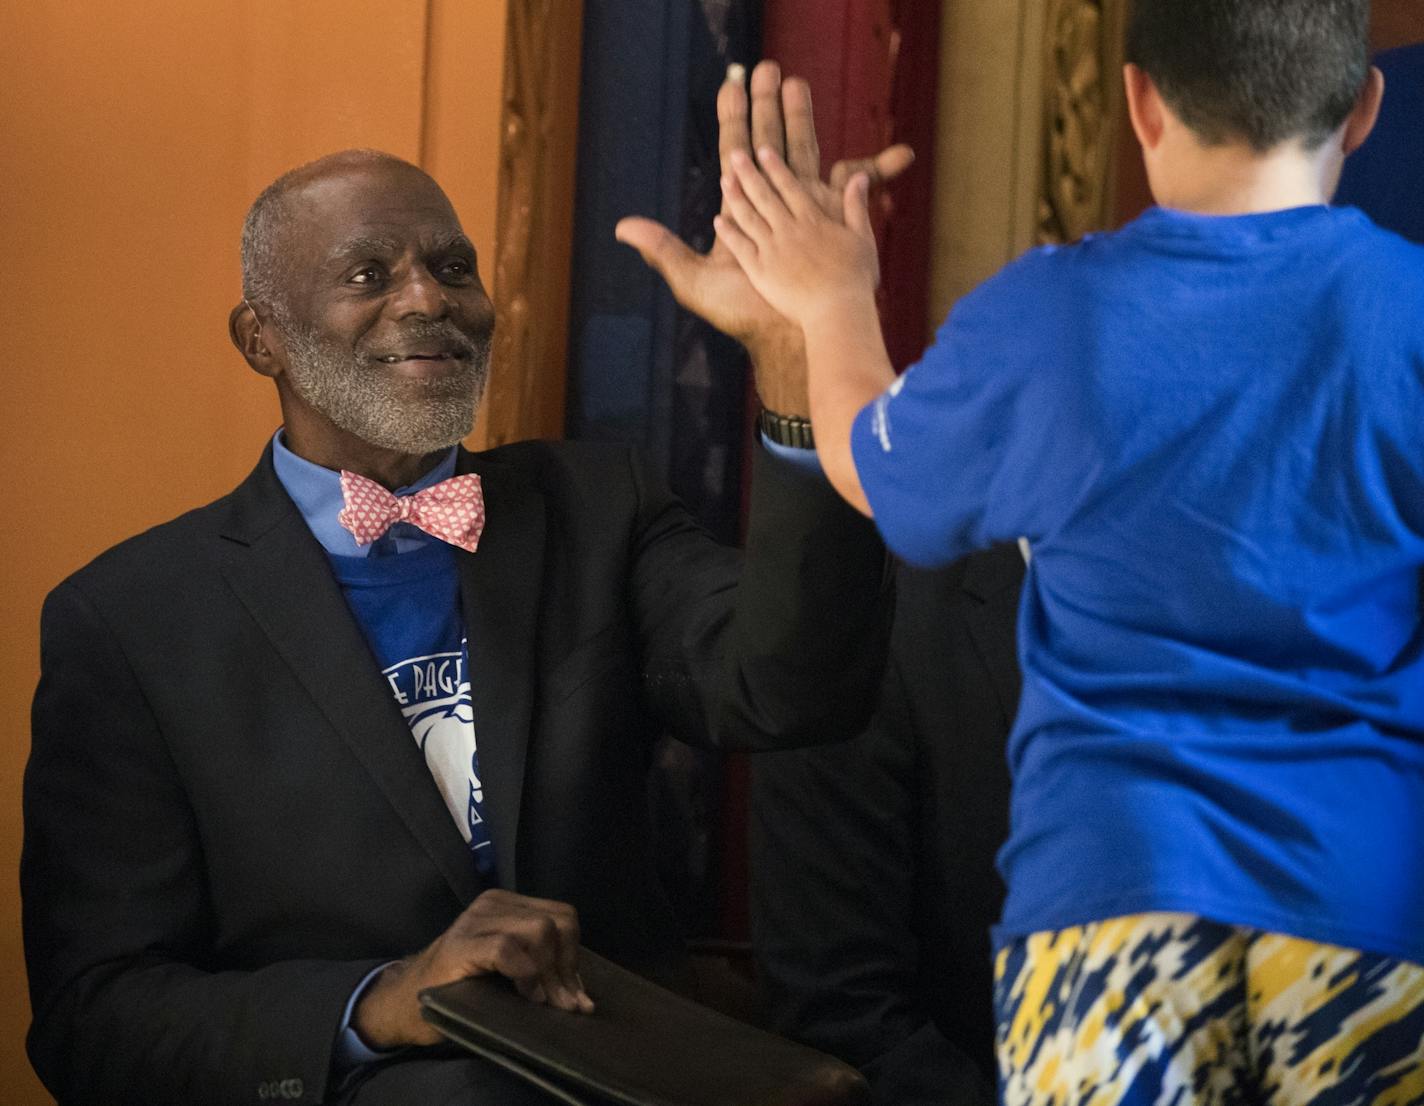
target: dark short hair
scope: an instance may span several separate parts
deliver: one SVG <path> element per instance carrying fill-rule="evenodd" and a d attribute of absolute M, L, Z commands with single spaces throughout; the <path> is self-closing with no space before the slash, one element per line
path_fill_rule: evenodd
<path fill-rule="evenodd" d="M 1298 137 L 1316 148 L 1349 116 L 1368 73 L 1369 0 L 1134 0 L 1127 38 L 1127 59 L 1146 71 L 1174 112 L 1209 145 L 1242 139 L 1261 152 Z"/>

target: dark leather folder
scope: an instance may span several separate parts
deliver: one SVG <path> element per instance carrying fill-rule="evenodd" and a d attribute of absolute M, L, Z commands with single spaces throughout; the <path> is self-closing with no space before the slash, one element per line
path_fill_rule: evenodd
<path fill-rule="evenodd" d="M 722 1015 L 660 987 L 583 949 L 580 954 L 580 974 L 597 1010 L 591 1015 L 569 1013 L 525 1000 L 501 977 L 479 977 L 422 992 L 422 1015 L 447 1037 L 523 1078 L 570 1106 L 860 1106 L 869 1101 L 868 1087 L 857 1071 L 837 1060 Z"/>

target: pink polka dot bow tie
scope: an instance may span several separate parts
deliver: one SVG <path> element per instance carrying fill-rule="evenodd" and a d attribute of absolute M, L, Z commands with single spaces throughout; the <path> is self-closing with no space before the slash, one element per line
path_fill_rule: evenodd
<path fill-rule="evenodd" d="M 465 474 L 448 479 L 411 495 L 396 496 L 374 480 L 343 470 L 340 475 L 345 505 L 338 517 L 339 523 L 351 533 L 359 545 L 368 545 L 382 536 L 396 522 L 408 522 L 431 536 L 470 552 L 475 552 L 485 521 L 485 513 L 480 477 L 476 474 Z"/>

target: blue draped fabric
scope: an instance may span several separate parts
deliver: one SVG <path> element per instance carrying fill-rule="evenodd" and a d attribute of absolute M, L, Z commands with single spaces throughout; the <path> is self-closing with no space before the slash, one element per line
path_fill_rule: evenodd
<path fill-rule="evenodd" d="M 1386 94 L 1376 129 L 1363 146 L 1347 162 L 1335 203 L 1357 206 L 1366 212 L 1376 223 L 1414 241 L 1424 243 L 1424 43 L 1383 53 L 1375 61 L 1386 76 Z"/>
<path fill-rule="evenodd" d="M 712 218 L 720 207 L 716 96 L 729 62 L 754 62 L 759 47 L 761 0 L 585 0 L 566 434 L 572 438 L 619 441 L 642 447 L 703 525 L 727 543 L 738 539 L 747 372 L 742 348 L 677 306 L 662 280 L 612 236 L 617 220 L 630 213 L 656 218 L 701 253 L 712 245 Z M 660 874 L 688 933 L 707 936 L 719 933 L 723 775 L 721 757 L 664 739 L 655 748 L 649 790 Z"/>
<path fill-rule="evenodd" d="M 644 214 L 670 226 L 700 252 L 712 244 L 711 219 L 719 208 L 716 97 L 728 62 L 754 60 L 759 34 L 760 0 L 587 0 L 585 11 L 572 295 L 567 433 L 570 437 L 621 441 L 639 445 L 667 474 L 673 487 L 705 525 L 724 540 L 736 540 L 741 488 L 741 450 L 746 383 L 745 360 L 741 348 L 677 306 L 663 283 L 631 250 L 614 242 L 613 227 L 623 215 Z"/>

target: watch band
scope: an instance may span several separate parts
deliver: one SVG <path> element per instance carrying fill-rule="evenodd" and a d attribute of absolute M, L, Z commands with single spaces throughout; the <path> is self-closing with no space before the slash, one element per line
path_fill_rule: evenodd
<path fill-rule="evenodd" d="M 803 449 L 814 449 L 815 445 L 811 422 L 807 419 L 797 416 L 785 416 L 763 408 L 759 417 L 759 428 L 768 440 L 782 446 Z"/>

